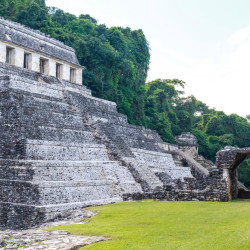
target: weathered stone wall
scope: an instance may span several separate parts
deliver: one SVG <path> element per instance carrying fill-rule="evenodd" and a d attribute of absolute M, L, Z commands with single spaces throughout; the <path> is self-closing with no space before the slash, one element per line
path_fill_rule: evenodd
<path fill-rule="evenodd" d="M 242 148 L 226 147 L 218 152 L 217 151 L 216 158 L 216 165 L 220 171 L 223 171 L 223 174 L 226 181 L 227 186 L 228 198 L 230 200 L 238 198 L 238 183 L 237 168 L 243 160 L 244 161 L 250 154 L 250 148 Z"/>

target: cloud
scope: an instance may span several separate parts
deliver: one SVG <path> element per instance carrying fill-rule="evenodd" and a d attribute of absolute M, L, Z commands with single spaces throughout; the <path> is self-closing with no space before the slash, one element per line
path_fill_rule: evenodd
<path fill-rule="evenodd" d="M 204 102 L 210 106 L 223 111 L 228 114 L 235 113 L 245 117 L 248 114 L 250 114 L 250 32 L 250 26 L 246 28 L 238 30 L 224 41 L 219 42 L 214 45 L 213 53 L 208 57 L 195 62 L 192 58 L 187 58 L 177 53 L 169 51 L 158 45 L 155 51 L 153 46 L 152 51 L 152 56 L 151 71 L 149 77 L 150 81 L 153 78 L 178 78 L 183 80 L 187 83 L 186 88 L 187 94 L 196 96 L 200 100 Z M 155 76 L 159 73 L 158 77 Z"/>
<path fill-rule="evenodd" d="M 243 28 L 239 30 L 230 36 L 228 40 L 228 43 L 233 46 L 234 45 L 238 45 L 245 42 L 246 41 L 250 38 L 250 25 L 249 27 Z"/>
<path fill-rule="evenodd" d="M 245 116 L 250 113 L 249 103 L 250 95 L 250 26 L 246 28 L 239 30 L 230 37 L 227 42 L 224 42 L 223 46 L 226 47 L 229 40 L 229 47 L 225 52 L 220 55 L 220 60 L 216 61 L 212 58 L 204 61 L 196 67 L 192 74 L 195 79 L 195 74 L 197 74 L 197 78 L 203 85 L 202 95 L 209 104 L 223 110 L 227 113 L 237 113 L 243 116 Z"/>

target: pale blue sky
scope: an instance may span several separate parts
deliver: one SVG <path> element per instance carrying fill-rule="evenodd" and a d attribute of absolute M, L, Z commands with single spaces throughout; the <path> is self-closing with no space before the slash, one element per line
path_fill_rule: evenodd
<path fill-rule="evenodd" d="M 47 0 L 47 5 L 58 7 L 75 15 L 84 14 L 89 14 L 101 23 L 105 23 L 108 27 L 113 26 L 128 26 L 134 29 L 143 29 L 151 49 L 151 61 L 148 81 L 157 78 L 179 78 L 187 82 L 186 90 L 187 94 L 194 94 L 197 98 L 218 110 L 222 110 L 228 113 L 237 113 L 244 116 L 250 114 L 249 103 L 248 99 L 250 95 L 250 53 L 250 0 L 148 0 Z"/>

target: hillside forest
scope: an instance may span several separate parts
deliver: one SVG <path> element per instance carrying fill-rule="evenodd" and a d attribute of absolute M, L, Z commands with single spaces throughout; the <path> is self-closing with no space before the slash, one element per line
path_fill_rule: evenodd
<path fill-rule="evenodd" d="M 175 143 L 175 136 L 186 131 L 190 131 L 197 137 L 199 145 L 199 153 L 214 162 L 217 151 L 226 146 L 245 147 L 250 146 L 250 115 L 244 118 L 236 114 L 227 115 L 223 112 L 210 108 L 206 104 L 192 96 L 184 96 L 185 81 L 177 79 L 157 79 L 150 82 L 146 82 L 150 59 L 150 49 L 149 44 L 142 30 L 134 30 L 130 28 L 114 27 L 108 27 L 103 24 L 99 24 L 96 19 L 87 14 L 76 16 L 53 7 L 46 6 L 45 0 L 0 0 L 0 16 L 20 23 L 34 29 L 38 29 L 50 36 L 61 41 L 74 48 L 78 57 L 80 64 L 87 68 L 83 72 L 83 84 L 92 90 L 94 96 L 116 102 L 119 112 L 127 115 L 130 123 L 143 126 L 157 131 L 165 142 Z M 239 178 L 246 186 L 250 187 L 250 159 L 246 159 L 239 168 Z"/>

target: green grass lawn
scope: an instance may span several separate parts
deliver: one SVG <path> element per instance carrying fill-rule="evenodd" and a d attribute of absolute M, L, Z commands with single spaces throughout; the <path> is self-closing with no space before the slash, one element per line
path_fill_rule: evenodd
<path fill-rule="evenodd" d="M 174 202 L 145 200 L 141 202 L 124 202 L 97 207 L 89 208 L 99 212 L 97 216 L 90 219 L 87 224 L 56 227 L 56 230 L 66 230 L 74 234 L 81 235 L 99 235 L 108 237 L 113 239 L 112 241 L 100 242 L 80 249 L 174 249 L 250 249 L 250 202 L 244 201 L 236 201 L 223 203 L 213 202 Z"/>

